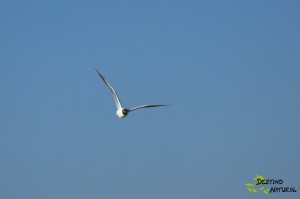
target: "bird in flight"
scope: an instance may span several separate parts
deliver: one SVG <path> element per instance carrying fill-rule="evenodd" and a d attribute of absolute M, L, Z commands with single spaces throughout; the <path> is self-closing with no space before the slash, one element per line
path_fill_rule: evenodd
<path fill-rule="evenodd" d="M 117 108 L 116 115 L 120 118 L 124 118 L 131 112 L 138 109 L 144 108 L 148 108 L 164 106 L 170 106 L 168 105 L 143 105 L 132 108 L 131 109 L 125 108 L 122 107 L 120 100 L 115 90 L 114 89 L 104 77 L 98 70 L 95 66 L 95 69 L 98 74 L 103 81 L 109 89 L 111 92 L 114 98 Z"/>

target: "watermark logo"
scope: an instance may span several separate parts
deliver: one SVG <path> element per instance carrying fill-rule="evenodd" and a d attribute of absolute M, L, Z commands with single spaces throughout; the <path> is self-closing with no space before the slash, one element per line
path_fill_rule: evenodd
<path fill-rule="evenodd" d="M 254 183 L 246 183 L 245 185 L 248 191 L 253 193 L 262 192 L 265 194 L 280 192 L 297 192 L 295 187 L 287 187 L 283 185 L 284 181 L 281 179 L 265 179 L 262 175 L 258 175 L 258 173 L 254 179 L 253 177 Z"/>

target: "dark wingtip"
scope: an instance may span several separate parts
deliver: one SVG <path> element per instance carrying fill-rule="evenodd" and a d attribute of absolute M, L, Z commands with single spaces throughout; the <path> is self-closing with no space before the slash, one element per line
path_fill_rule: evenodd
<path fill-rule="evenodd" d="M 98 72 L 99 72 L 95 64 L 93 64 L 94 69 Z"/>
<path fill-rule="evenodd" d="M 176 103 L 172 104 L 168 104 L 160 105 L 158 106 L 172 106 L 178 104 Z"/>
<path fill-rule="evenodd" d="M 95 65 L 94 66 L 94 67 L 99 76 L 104 80 L 104 78 Z"/>

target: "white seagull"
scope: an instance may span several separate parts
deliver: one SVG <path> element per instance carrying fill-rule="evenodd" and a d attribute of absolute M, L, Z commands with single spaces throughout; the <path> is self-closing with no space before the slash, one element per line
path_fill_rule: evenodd
<path fill-rule="evenodd" d="M 97 68 L 95 66 L 95 69 L 100 77 L 107 86 L 111 92 L 114 98 L 117 108 L 116 115 L 120 118 L 125 118 L 128 114 L 129 112 L 142 108 L 148 108 L 164 106 L 170 106 L 168 105 L 143 105 L 135 107 L 130 109 L 124 108 L 122 106 L 119 98 L 116 92 L 113 88 L 100 72 L 99 72 Z"/>

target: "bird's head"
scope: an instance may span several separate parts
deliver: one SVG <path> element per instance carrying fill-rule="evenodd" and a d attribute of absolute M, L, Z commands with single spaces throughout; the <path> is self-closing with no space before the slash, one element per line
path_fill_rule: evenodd
<path fill-rule="evenodd" d="M 122 108 L 122 112 L 126 117 L 128 115 L 129 111 L 128 109 L 124 108 L 123 110 Z"/>
<path fill-rule="evenodd" d="M 130 110 L 126 109 L 127 108 L 123 108 L 118 110 L 117 109 L 116 115 L 120 118 L 125 118 L 128 114 Z"/>

